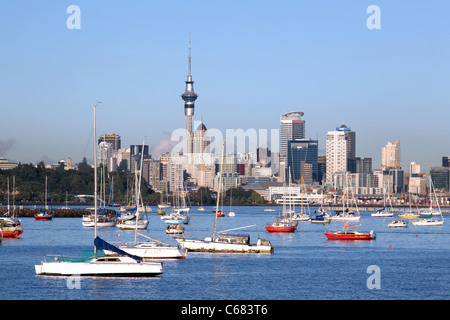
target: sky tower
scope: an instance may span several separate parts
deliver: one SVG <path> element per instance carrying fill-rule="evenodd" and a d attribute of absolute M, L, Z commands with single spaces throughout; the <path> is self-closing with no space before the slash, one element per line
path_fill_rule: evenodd
<path fill-rule="evenodd" d="M 191 71 L 191 46 L 190 33 L 189 35 L 189 47 L 188 70 L 188 74 L 186 82 L 185 80 L 186 86 L 185 92 L 181 96 L 184 101 L 184 106 L 186 121 L 186 153 L 193 153 L 193 128 L 192 130 L 193 122 L 194 109 L 195 101 L 198 96 L 194 91 L 193 85 L 194 81 L 192 80 Z"/>

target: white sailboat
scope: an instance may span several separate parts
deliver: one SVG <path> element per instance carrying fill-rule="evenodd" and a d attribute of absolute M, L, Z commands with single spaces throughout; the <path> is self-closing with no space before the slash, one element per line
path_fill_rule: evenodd
<path fill-rule="evenodd" d="M 201 192 L 200 201 L 200 205 L 197 210 L 200 211 L 205 211 L 205 208 L 203 207 L 202 200 L 203 200 L 202 191 L 199 192 Z"/>
<path fill-rule="evenodd" d="M 390 208 L 391 208 L 390 210 L 386 209 L 385 198 L 386 197 L 385 193 L 385 189 L 383 186 L 383 208 L 371 214 L 372 217 L 392 217 L 393 215 L 392 209 L 392 205 L 390 197 L 389 196 Z"/>
<path fill-rule="evenodd" d="M 131 255 L 111 245 L 97 236 L 97 203 L 98 199 L 97 194 L 97 155 L 96 130 L 96 106 L 94 106 L 94 186 L 95 190 L 94 201 L 94 220 L 95 224 L 94 229 L 94 251 L 90 254 L 80 258 L 73 258 L 57 255 L 45 256 L 46 259 L 50 257 L 50 261 L 42 261 L 40 265 L 35 265 L 35 271 L 37 275 L 66 276 L 76 275 L 81 276 L 122 277 L 150 277 L 162 274 L 162 264 L 157 262 L 144 262 L 142 258 Z M 105 256 L 103 250 L 111 250 L 117 254 Z"/>
<path fill-rule="evenodd" d="M 232 202 L 232 188 L 230 188 L 230 208 L 228 214 L 228 216 L 233 217 L 235 216 L 235 212 L 233 211 L 232 210 L 231 204 Z"/>
<path fill-rule="evenodd" d="M 295 212 L 295 203 L 292 202 L 293 208 L 293 213 L 291 216 L 291 220 L 296 221 L 308 221 L 311 219 L 310 214 L 306 214 L 303 209 L 304 190 L 303 175 L 301 178 L 301 200 L 302 198 L 301 205 L 301 209 L 300 213 Z M 290 173 L 289 176 L 289 188 L 290 186 L 291 180 Z M 309 208 L 309 201 L 308 203 L 308 210 Z M 288 189 L 291 190 L 291 188 Z"/>
<path fill-rule="evenodd" d="M 140 213 L 143 211 L 138 208 L 143 208 L 144 206 L 142 202 L 141 189 L 142 170 L 140 169 L 139 172 L 139 180 L 138 177 L 138 170 L 135 170 L 135 201 L 136 201 L 134 209 L 132 212 L 127 212 L 127 215 L 131 213 L 131 217 L 119 219 L 116 226 L 123 230 L 144 230 L 148 228 L 149 221 L 145 212 L 146 219 L 143 218 Z M 143 164 L 143 152 L 141 155 L 141 161 L 140 168 L 142 168 Z M 144 150 L 145 138 L 142 146 L 142 150 Z"/>
<path fill-rule="evenodd" d="M 255 225 L 226 230 L 219 232 L 219 235 L 216 239 L 217 212 L 218 213 L 222 183 L 223 160 L 224 154 L 224 145 L 225 141 L 223 141 L 222 148 L 222 159 L 220 164 L 219 185 L 219 190 L 217 194 L 217 198 L 215 214 L 213 236 L 205 238 L 204 240 L 200 240 L 181 238 L 176 239 L 183 248 L 189 251 L 223 253 L 273 253 L 273 247 L 268 240 L 258 239 L 256 244 L 250 244 L 250 235 L 229 234 L 225 232 L 251 227 Z"/>
<path fill-rule="evenodd" d="M 444 222 L 444 218 L 443 218 L 441 209 L 440 208 L 438 200 L 436 197 L 434 187 L 431 178 L 430 179 L 430 206 L 428 209 L 424 210 L 421 211 L 421 215 L 418 220 L 413 219 L 413 224 L 416 226 L 442 226 Z M 433 208 L 433 203 L 432 194 L 434 194 L 436 203 L 437 203 L 437 208 Z M 441 218 L 436 218 L 434 217 L 438 216 Z M 425 214 L 425 216 L 422 215 Z"/>
<path fill-rule="evenodd" d="M 353 194 L 353 198 L 355 202 L 356 211 L 349 207 L 348 198 L 348 188 L 347 173 L 345 181 L 346 187 L 345 189 L 347 193 L 345 199 L 344 198 L 345 194 L 343 194 L 343 200 L 342 198 L 343 206 L 342 212 L 335 211 L 335 215 L 331 216 L 331 220 L 334 221 L 359 221 L 360 219 L 360 215 L 356 202 L 354 195 Z"/>
<path fill-rule="evenodd" d="M 171 245 L 151 238 L 145 235 L 138 233 L 139 235 L 148 239 L 148 241 L 138 243 L 130 244 L 123 244 L 118 248 L 129 254 L 143 258 L 145 260 L 175 259 L 185 259 L 187 255 L 186 250 L 182 248 L 178 245 Z M 105 251 L 106 254 L 112 254 L 115 252 L 109 251 Z"/>

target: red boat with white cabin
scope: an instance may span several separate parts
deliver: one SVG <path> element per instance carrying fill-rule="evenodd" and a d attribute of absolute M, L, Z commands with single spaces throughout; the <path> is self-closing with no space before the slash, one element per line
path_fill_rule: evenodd
<path fill-rule="evenodd" d="M 22 226 L 18 223 L 13 223 L 15 222 L 1 220 L 0 223 L 0 233 L 2 234 L 3 238 L 17 238 L 19 235 L 23 233 L 23 229 Z"/>
<path fill-rule="evenodd" d="M 37 220 L 46 220 L 44 221 L 52 220 L 53 216 L 53 215 L 48 213 L 45 211 L 41 211 L 33 216 Z"/>
<path fill-rule="evenodd" d="M 295 231 L 297 227 L 295 223 L 291 221 L 276 221 L 266 226 L 266 230 L 269 232 L 295 232 Z"/>

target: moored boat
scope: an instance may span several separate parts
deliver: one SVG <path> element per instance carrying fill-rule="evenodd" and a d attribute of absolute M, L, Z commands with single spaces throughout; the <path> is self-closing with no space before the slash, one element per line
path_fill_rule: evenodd
<path fill-rule="evenodd" d="M 328 240 L 372 240 L 376 238 L 375 233 L 374 235 L 373 231 L 362 233 L 355 230 L 343 230 L 341 231 L 333 232 L 329 232 L 325 233 L 326 236 Z"/>
<path fill-rule="evenodd" d="M 187 254 L 186 250 L 182 248 L 178 245 L 173 245 L 167 244 L 157 240 L 144 236 L 150 239 L 149 241 L 133 244 L 123 244 L 118 248 L 131 255 L 140 257 L 145 260 L 174 259 L 185 259 Z M 108 254 L 114 254 L 114 252 L 106 250 L 105 253 Z"/>
<path fill-rule="evenodd" d="M 13 222 L 11 222 L 4 220 L 0 220 L 0 233 L 2 233 L 4 239 L 5 238 L 16 238 L 23 233 L 23 229 L 21 225 Z"/>
<path fill-rule="evenodd" d="M 420 214 L 411 212 L 404 212 L 406 213 L 398 214 L 398 218 L 409 219 L 417 218 L 421 215 Z"/>
<path fill-rule="evenodd" d="M 219 189 L 217 194 L 216 207 L 214 222 L 213 237 L 207 237 L 203 240 L 199 240 L 182 238 L 176 238 L 176 241 L 185 249 L 189 251 L 222 253 L 273 253 L 273 247 L 268 240 L 260 239 L 259 238 L 255 244 L 250 243 L 250 235 L 239 235 L 226 233 L 228 231 L 256 226 L 254 225 L 217 232 L 219 235 L 216 239 L 216 233 L 217 217 L 222 185 L 222 177 L 224 158 L 224 151 L 225 140 L 222 141 L 222 159 L 220 163 L 219 185 Z"/>
<path fill-rule="evenodd" d="M 34 215 L 35 220 L 43 220 L 45 221 L 52 220 L 53 216 L 53 215 L 48 213 L 46 212 L 48 211 L 44 210 Z"/>
<path fill-rule="evenodd" d="M 266 225 L 265 229 L 269 232 L 296 232 L 294 231 L 298 228 L 297 227 L 295 223 L 291 221 L 286 221 L 280 220 Z"/>
<path fill-rule="evenodd" d="M 408 225 L 408 221 L 406 220 L 394 220 L 388 223 L 388 227 L 393 228 L 406 228 Z"/>
<path fill-rule="evenodd" d="M 180 224 L 169 224 L 166 228 L 166 234 L 182 234 L 184 231 L 184 227 Z"/>
<path fill-rule="evenodd" d="M 325 234 L 328 240 L 372 240 L 376 238 L 376 236 L 372 230 L 369 232 L 360 232 L 356 230 L 347 230 L 344 228 L 349 228 L 361 226 L 361 224 L 355 225 L 350 225 L 345 222 L 343 222 L 343 230 L 332 232 L 328 230 Z"/>
<path fill-rule="evenodd" d="M 95 114 L 95 105 L 94 108 L 94 204 L 94 249 L 91 254 L 83 257 L 74 259 L 58 255 L 50 256 L 52 260 L 46 261 L 49 256 L 45 256 L 45 260 L 40 263 L 42 264 L 35 265 L 35 271 L 37 275 L 64 276 L 70 276 L 74 275 L 81 276 L 122 277 L 152 277 L 162 274 L 162 264 L 157 262 L 144 262 L 142 258 L 131 255 L 123 251 L 101 239 L 97 235 L 97 203 L 98 199 L 97 194 L 97 154 Z M 115 255 L 105 256 L 104 250 L 114 251 Z"/>

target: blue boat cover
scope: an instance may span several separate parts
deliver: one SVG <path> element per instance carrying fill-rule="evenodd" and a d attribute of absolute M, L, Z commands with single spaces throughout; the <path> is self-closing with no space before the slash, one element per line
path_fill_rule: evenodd
<path fill-rule="evenodd" d="M 133 255 L 130 254 L 110 244 L 97 236 L 94 240 L 94 244 L 97 249 L 109 250 L 117 253 L 121 255 L 124 255 L 129 257 L 139 262 L 141 262 L 143 259 L 140 257 Z"/>

